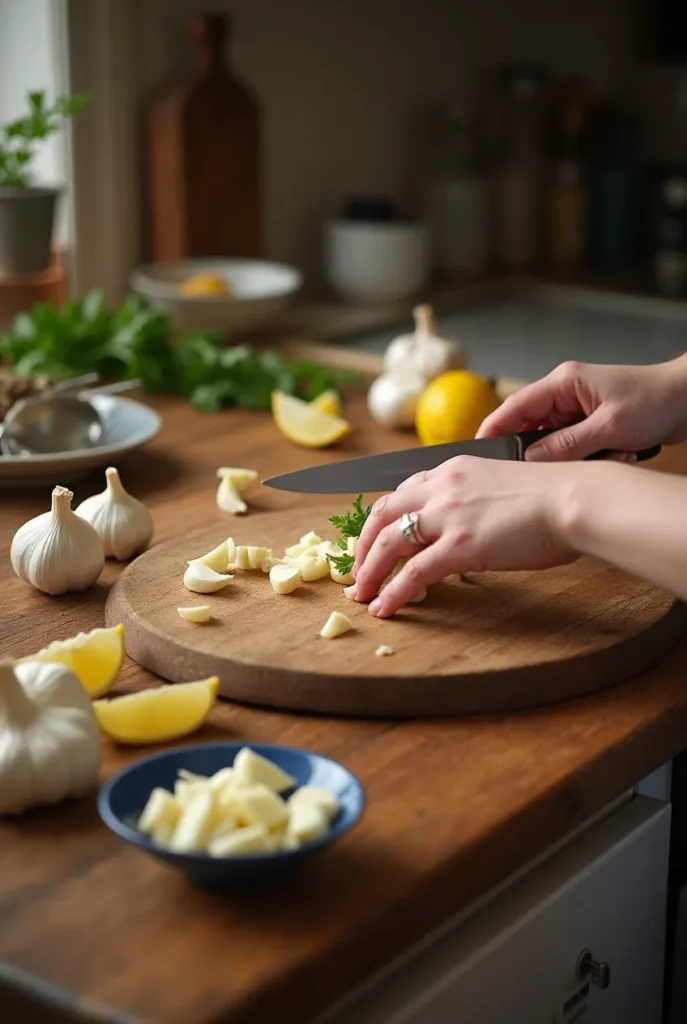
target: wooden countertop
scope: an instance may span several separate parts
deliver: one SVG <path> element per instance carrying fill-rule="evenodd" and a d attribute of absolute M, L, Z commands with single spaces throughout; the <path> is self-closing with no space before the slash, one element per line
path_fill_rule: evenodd
<path fill-rule="evenodd" d="M 656 669 L 593 699 L 516 715 L 426 722 L 353 721 L 286 715 L 222 703 L 199 738 L 228 738 L 302 745 L 343 760 L 366 784 L 370 806 L 352 835 L 281 884 L 237 896 L 213 896 L 193 890 L 180 876 L 113 837 L 97 819 L 94 797 L 0 823 L 0 1016 L 6 1022 L 150 1022 L 160 1024 L 262 1024 L 271 1019 L 300 1024 L 459 909 L 519 867 L 687 745 L 686 639 Z M 156 442 L 120 465 L 126 485 L 153 509 L 157 541 L 221 517 L 214 504 L 215 468 L 224 463 L 253 466 L 265 475 L 333 456 L 300 451 L 278 437 L 268 415 L 233 412 L 210 418 L 172 401 L 158 403 L 165 427 Z M 101 624 L 104 598 L 119 569 L 108 565 L 103 581 L 87 595 L 54 599 L 36 593 L 12 576 L 6 556 L 13 531 L 27 518 L 47 508 L 47 490 L 0 496 L 0 655 L 22 656 L 50 641 Z M 341 457 L 406 443 L 365 429 L 361 407 L 351 413 L 360 427 L 337 453 Z M 127 661 L 119 688 L 129 690 L 154 682 L 151 676 Z M 141 752 L 120 752 L 104 742 L 104 777 Z M 257 507 L 285 507 L 303 499 L 267 490 L 253 500 Z M 663 453 L 657 467 L 687 471 L 687 447 Z M 78 500 L 101 486 L 98 477 L 76 488 Z"/>

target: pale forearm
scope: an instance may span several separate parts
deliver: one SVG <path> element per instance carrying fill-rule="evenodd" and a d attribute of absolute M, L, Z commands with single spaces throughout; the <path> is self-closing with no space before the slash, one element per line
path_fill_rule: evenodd
<path fill-rule="evenodd" d="M 667 591 L 687 600 L 687 479 L 619 464 L 588 463 L 580 465 L 569 488 L 561 499 L 560 526 L 566 542 L 577 552 L 594 556 L 656 584 Z"/>

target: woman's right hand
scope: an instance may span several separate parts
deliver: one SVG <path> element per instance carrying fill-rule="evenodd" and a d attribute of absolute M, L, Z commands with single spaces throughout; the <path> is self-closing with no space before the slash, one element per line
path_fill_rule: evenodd
<path fill-rule="evenodd" d="M 634 459 L 634 453 L 657 444 L 673 444 L 687 439 L 687 355 L 671 362 L 648 366 L 617 366 L 566 362 L 542 379 L 527 386 L 508 398 L 481 425 L 476 437 L 483 438 L 541 428 L 560 428 L 540 442 L 528 448 L 526 458 L 532 461 L 567 461 L 580 460 L 602 449 L 610 449 L 626 462 Z"/>

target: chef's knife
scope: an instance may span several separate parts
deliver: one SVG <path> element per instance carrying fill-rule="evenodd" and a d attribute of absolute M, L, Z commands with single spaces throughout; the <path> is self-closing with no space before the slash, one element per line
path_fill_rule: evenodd
<path fill-rule="evenodd" d="M 432 469 L 449 459 L 464 454 L 494 459 L 523 461 L 528 447 L 554 430 L 548 429 L 525 432 L 513 435 L 422 447 L 334 462 L 284 474 L 262 481 L 266 486 L 301 493 L 324 494 L 342 494 L 392 491 L 410 476 L 420 471 Z M 661 451 L 661 445 L 637 452 L 637 461 L 643 461 L 654 457 Z M 601 459 L 609 454 L 608 449 L 592 454 L 588 459 Z"/>

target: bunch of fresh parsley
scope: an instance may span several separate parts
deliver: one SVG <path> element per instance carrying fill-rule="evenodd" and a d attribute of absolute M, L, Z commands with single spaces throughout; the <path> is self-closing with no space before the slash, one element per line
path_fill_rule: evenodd
<path fill-rule="evenodd" d="M 359 537 L 372 509 L 372 505 L 362 506 L 362 495 L 358 495 L 353 504 L 352 508 L 342 515 L 333 515 L 329 521 L 340 531 L 341 535 L 336 545 L 343 551 L 342 555 L 328 555 L 329 562 L 344 576 L 351 572 L 356 557 L 348 552 L 348 539 Z"/>
<path fill-rule="evenodd" d="M 0 337 L 0 360 L 19 374 L 42 375 L 59 380 L 95 370 L 105 380 L 140 378 L 147 392 L 185 395 L 200 411 L 215 412 L 228 407 L 269 410 L 272 390 L 279 390 L 310 400 L 328 389 L 361 382 L 355 374 L 326 368 L 307 360 L 287 361 L 278 351 L 256 351 L 248 345 L 225 347 L 218 332 L 186 332 L 173 338 L 169 318 L 134 292 L 117 309 L 109 311 L 104 291 L 94 290 L 82 301 L 72 301 L 62 307 L 44 302 L 16 318 L 10 331 Z"/>

